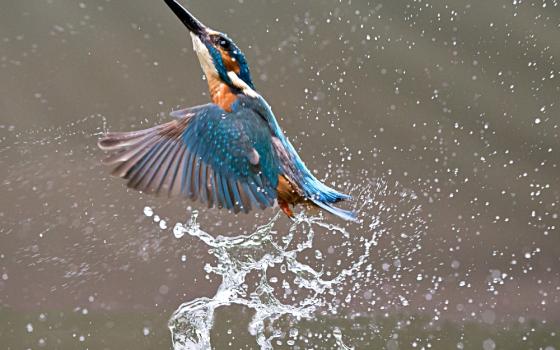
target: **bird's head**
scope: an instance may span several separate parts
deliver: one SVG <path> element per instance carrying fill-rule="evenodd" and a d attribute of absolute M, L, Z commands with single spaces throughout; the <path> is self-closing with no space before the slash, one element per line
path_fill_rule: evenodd
<path fill-rule="evenodd" d="M 182 22 L 189 29 L 193 43 L 193 47 L 196 52 L 203 70 L 206 76 L 209 81 L 219 79 L 231 87 L 243 91 L 249 88 L 252 92 L 254 88 L 247 62 L 243 53 L 231 39 L 223 33 L 211 29 L 203 24 L 175 0 L 164 0 Z"/>

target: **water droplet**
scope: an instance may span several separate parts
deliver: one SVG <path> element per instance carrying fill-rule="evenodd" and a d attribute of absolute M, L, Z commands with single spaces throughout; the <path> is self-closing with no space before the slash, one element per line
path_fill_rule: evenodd
<path fill-rule="evenodd" d="M 174 236 L 178 239 L 182 238 L 185 234 L 186 230 L 185 229 L 181 223 L 176 223 L 176 225 L 174 227 L 173 232 Z"/>
<path fill-rule="evenodd" d="M 460 262 L 456 260 L 454 260 L 453 262 L 452 260 L 451 267 L 454 269 L 458 269 L 460 266 Z"/>
<path fill-rule="evenodd" d="M 143 211 L 145 216 L 149 217 L 153 216 L 154 212 L 153 212 L 152 208 L 146 206 Z"/>

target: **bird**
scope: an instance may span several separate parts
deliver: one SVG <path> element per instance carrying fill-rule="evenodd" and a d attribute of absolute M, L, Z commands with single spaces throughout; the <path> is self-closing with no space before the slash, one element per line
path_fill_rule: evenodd
<path fill-rule="evenodd" d="M 112 175 L 125 179 L 129 187 L 144 193 L 187 198 L 194 201 L 199 200 L 210 208 L 226 209 L 236 213 L 277 206 L 292 220 L 295 216 L 293 209 L 297 204 L 309 208 L 318 208 L 345 220 L 357 221 L 357 212 L 340 208 L 335 203 L 351 200 L 351 196 L 340 192 L 326 185 L 316 178 L 306 166 L 282 130 L 268 103 L 256 90 L 245 55 L 229 36 L 206 26 L 175 0 L 163 0 L 190 32 L 194 50 L 197 56 L 209 87 L 210 103 L 170 112 L 171 121 L 143 130 L 127 132 L 106 132 L 98 141 L 99 149 L 110 153 L 103 163 L 112 167 Z"/>

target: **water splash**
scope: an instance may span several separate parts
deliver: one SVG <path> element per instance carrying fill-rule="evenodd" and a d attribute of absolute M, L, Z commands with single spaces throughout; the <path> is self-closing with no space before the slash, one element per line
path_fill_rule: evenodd
<path fill-rule="evenodd" d="M 384 214 L 384 210 L 391 207 L 387 202 L 379 203 L 372 200 L 371 190 L 380 193 L 390 190 L 385 182 L 369 183 L 361 197 L 371 198 L 362 202 L 362 212 L 371 212 L 372 206 L 379 210 L 378 215 L 363 218 L 361 229 L 368 234 L 351 235 L 346 228 L 327 223 L 322 217 L 307 217 L 300 214 L 285 231 L 277 226 L 280 213 L 272 217 L 269 222 L 258 228 L 251 234 L 231 237 L 213 236 L 202 229 L 197 221 L 199 212 L 195 211 L 186 223 L 177 223 L 173 229 L 174 236 L 179 239 L 187 235 L 194 237 L 209 247 L 209 253 L 218 261 L 213 265 L 207 264 L 204 269 L 208 273 L 220 276 L 221 282 L 214 296 L 197 298 L 181 305 L 173 314 L 169 322 L 174 350 L 199 349 L 211 349 L 211 335 L 216 308 L 234 305 L 239 305 L 253 310 L 254 314 L 248 326 L 249 331 L 262 350 L 273 349 L 273 340 L 285 337 L 280 326 L 275 326 L 275 322 L 286 317 L 296 321 L 315 318 L 318 312 L 337 314 L 342 304 L 347 305 L 357 296 L 351 293 L 342 298 L 344 284 L 355 283 L 362 278 L 381 281 L 382 277 L 372 266 L 372 248 L 379 246 L 379 238 L 388 231 L 384 224 L 393 216 Z M 315 234 L 320 230 L 335 234 L 340 245 L 348 250 L 349 259 L 344 268 L 340 265 L 335 273 L 327 272 L 325 266 L 314 267 L 300 261 L 302 256 L 313 251 L 316 259 L 321 261 L 322 253 L 314 247 Z M 394 252 L 395 247 L 379 250 L 385 253 L 385 258 L 396 254 L 402 258 L 420 248 L 419 239 L 423 231 L 416 229 L 413 234 L 406 237 L 417 242 L 406 249 L 406 245 L 399 247 L 406 253 Z M 348 345 L 344 344 L 340 328 L 336 327 L 331 333 L 338 349 L 353 349 Z M 291 280 L 284 279 L 280 286 L 274 283 L 278 280 L 269 276 L 269 271 L 279 267 L 284 276 L 291 275 Z M 408 200 L 416 198 L 412 193 L 400 192 L 395 194 Z M 352 239 L 358 239 L 362 250 L 357 255 Z M 299 297 L 283 298 L 280 294 L 291 294 L 295 288 Z M 248 283 L 249 274 L 259 276 L 257 283 Z M 397 299 L 402 307 L 406 306 L 403 295 L 398 294 Z M 413 213 L 420 209 L 414 205 L 409 214 L 413 217 L 419 217 Z M 397 270 L 406 268 L 399 264 Z M 399 279 L 393 272 L 393 279 Z"/>
<path fill-rule="evenodd" d="M 269 223 L 258 228 L 253 234 L 233 237 L 213 237 L 201 229 L 196 221 L 199 213 L 195 212 L 187 225 L 177 224 L 174 229 L 175 234 L 180 231 L 198 238 L 211 248 L 210 252 L 217 258 L 218 262 L 215 266 L 206 266 L 205 270 L 209 273 L 213 273 L 222 277 L 222 282 L 213 298 L 199 298 L 181 305 L 172 316 L 169 325 L 172 335 L 174 349 L 210 349 L 210 332 L 212 328 L 214 312 L 217 307 L 236 304 L 245 306 L 255 310 L 255 314 L 249 326 L 250 333 L 255 336 L 262 349 L 272 349 L 271 342 L 277 335 L 266 337 L 265 332 L 265 320 L 272 322 L 281 316 L 288 315 L 298 318 L 310 317 L 320 304 L 316 303 L 317 299 L 311 298 L 294 305 L 283 304 L 274 296 L 274 288 L 269 284 L 266 272 L 269 267 L 285 262 L 292 273 L 296 274 L 299 288 L 313 289 L 319 295 L 333 282 L 320 279 L 320 274 L 309 266 L 297 262 L 295 255 L 311 246 L 314 234 L 311 228 L 314 220 L 300 216 L 295 221 L 281 244 L 273 241 L 271 234 L 279 215 L 275 215 Z M 294 249 L 288 249 L 298 225 L 309 225 L 307 241 Z M 260 281 L 254 290 L 248 290 L 245 277 L 254 270 L 262 273 Z"/>
<path fill-rule="evenodd" d="M 342 332 L 339 327 L 335 327 L 332 333 L 336 341 L 336 345 L 338 346 L 339 350 L 354 350 L 354 347 L 350 347 L 344 344 L 342 337 Z"/>

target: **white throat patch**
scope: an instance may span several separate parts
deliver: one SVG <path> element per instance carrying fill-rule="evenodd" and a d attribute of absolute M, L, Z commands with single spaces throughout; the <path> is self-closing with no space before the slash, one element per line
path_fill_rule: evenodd
<path fill-rule="evenodd" d="M 193 48 L 196 53 L 198 57 L 203 70 L 208 79 L 213 78 L 217 78 L 219 75 L 214 65 L 213 60 L 207 48 L 197 35 L 190 32 L 193 43 Z"/>
<path fill-rule="evenodd" d="M 231 71 L 228 71 L 228 76 L 235 86 L 242 90 L 245 95 L 255 98 L 259 96 L 259 94 L 249 86 L 240 78 L 238 76 L 235 72 Z"/>

